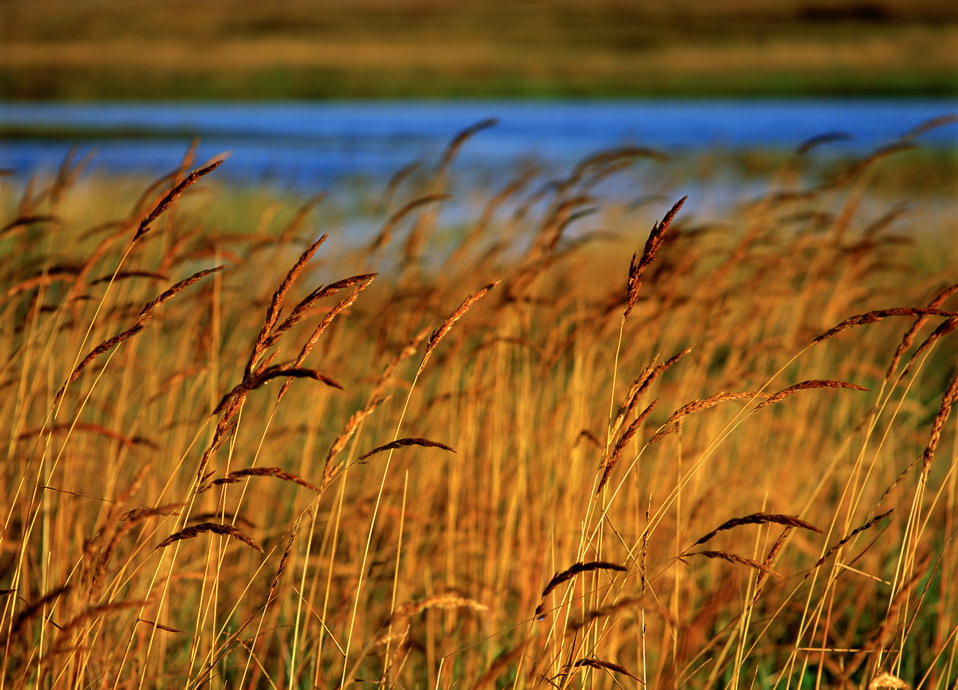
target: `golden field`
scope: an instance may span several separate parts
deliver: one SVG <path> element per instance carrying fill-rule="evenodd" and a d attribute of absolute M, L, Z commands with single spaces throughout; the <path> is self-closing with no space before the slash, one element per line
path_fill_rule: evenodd
<path fill-rule="evenodd" d="M 907 97 L 954 97 L 958 91 L 958 62 L 954 48 L 958 34 L 958 9 L 944 0 L 776 0 L 653 2 L 649 0 L 526 0 L 522 2 L 425 0 L 288 0 L 266 3 L 249 0 L 170 0 L 134 2 L 119 0 L 5 0 L 0 6 L 0 97 L 9 100 L 311 100 L 318 99 L 670 97 L 702 96 Z"/>
<path fill-rule="evenodd" d="M 958 675 L 958 443 L 956 439 L 958 279 L 954 196 L 931 185 L 905 140 L 860 160 L 822 166 L 814 144 L 779 159 L 760 192 L 721 207 L 685 197 L 682 178 L 626 197 L 630 176 L 664 164 L 642 148 L 600 152 L 557 177 L 519 168 L 489 188 L 460 185 L 454 159 L 474 131 L 466 130 L 439 159 L 404 172 L 361 203 L 237 193 L 217 183 L 217 166 L 191 160 L 153 184 L 85 179 L 70 160 L 50 179 L 2 180 L 0 382 L 4 442 L 0 637 L 4 646 L 2 687 L 519 688 L 948 688 Z"/>

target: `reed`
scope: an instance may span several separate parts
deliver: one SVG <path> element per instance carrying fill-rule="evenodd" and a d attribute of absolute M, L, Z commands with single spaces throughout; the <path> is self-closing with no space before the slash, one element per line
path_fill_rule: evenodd
<path fill-rule="evenodd" d="M 274 687 L 511 687 L 884 687 L 947 688 L 956 676 L 956 392 L 957 274 L 953 198 L 915 194 L 908 212 L 887 186 L 872 190 L 873 176 L 913 150 L 896 145 L 859 160 L 827 160 L 828 135 L 782 158 L 764 193 L 727 206 L 682 193 L 728 182 L 707 169 L 681 174 L 683 161 L 634 146 L 597 152 L 563 172 L 517 169 L 491 185 L 460 186 L 455 158 L 487 122 L 465 129 L 435 161 L 410 166 L 385 186 L 359 187 L 341 208 L 332 189 L 320 224 L 311 213 L 318 202 L 222 186 L 213 166 L 195 168 L 191 157 L 154 184 L 112 180 L 107 195 L 72 157 L 52 179 L 0 189 L 0 412 L 4 457 L 0 495 L 0 687 Z M 348 226 L 369 229 L 347 237 L 332 219 L 357 211 Z M 438 205 L 462 215 L 453 228 Z"/>

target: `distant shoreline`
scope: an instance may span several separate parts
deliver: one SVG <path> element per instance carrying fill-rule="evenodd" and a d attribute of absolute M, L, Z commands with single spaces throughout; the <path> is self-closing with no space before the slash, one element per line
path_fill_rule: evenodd
<path fill-rule="evenodd" d="M 277 4 L 235 0 L 131 2 L 55 0 L 8 0 L 0 5 L 0 101 L 69 102 L 194 100 L 223 101 L 442 99 L 505 98 L 528 99 L 810 97 L 958 97 L 958 11 L 936 2 L 883 0 L 849 8 L 815 0 L 768 3 L 746 0 L 718 4 L 694 0 L 673 8 L 650 0 L 528 0 L 521 2 L 422 0 L 288 0 Z"/>

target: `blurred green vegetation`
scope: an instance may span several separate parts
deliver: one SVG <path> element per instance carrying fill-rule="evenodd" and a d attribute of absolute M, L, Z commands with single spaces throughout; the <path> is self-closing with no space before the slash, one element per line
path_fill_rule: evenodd
<path fill-rule="evenodd" d="M 235 0 L 122 2 L 115 0 L 6 0 L 1 3 L 0 97 L 10 100 L 183 99 L 332 99 L 365 98 L 724 96 L 946 96 L 958 94 L 958 10 L 955 3 L 897 0 L 857 3 L 828 0 L 784 0 L 774 3 L 740 0 L 718 4 L 697 0 L 664 4 L 643 0 L 527 0 L 520 2 L 425 0 L 293 0 L 269 3 Z"/>

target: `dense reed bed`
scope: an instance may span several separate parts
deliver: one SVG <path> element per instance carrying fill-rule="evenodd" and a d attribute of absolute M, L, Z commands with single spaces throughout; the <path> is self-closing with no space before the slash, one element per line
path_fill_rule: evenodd
<path fill-rule="evenodd" d="M 486 191 L 457 186 L 455 155 L 483 123 L 454 138 L 440 161 L 398 174 L 347 234 L 315 198 L 296 212 L 263 206 L 256 215 L 229 213 L 230 192 L 217 184 L 217 164 L 192 161 L 137 194 L 92 193 L 69 160 L 55 178 L 4 188 L 0 288 L 0 410 L 4 443 L 0 568 L 3 687 L 778 688 L 946 688 L 958 674 L 956 351 L 958 272 L 953 197 L 906 209 L 907 197 L 869 190 L 875 174 L 914 143 L 906 139 L 823 176 L 815 162 L 826 137 L 785 158 L 760 195 L 741 199 L 719 218 L 679 188 L 665 197 L 627 188 L 630 173 L 660 165 L 660 154 L 632 147 L 598 153 L 556 178 L 523 169 Z"/>

